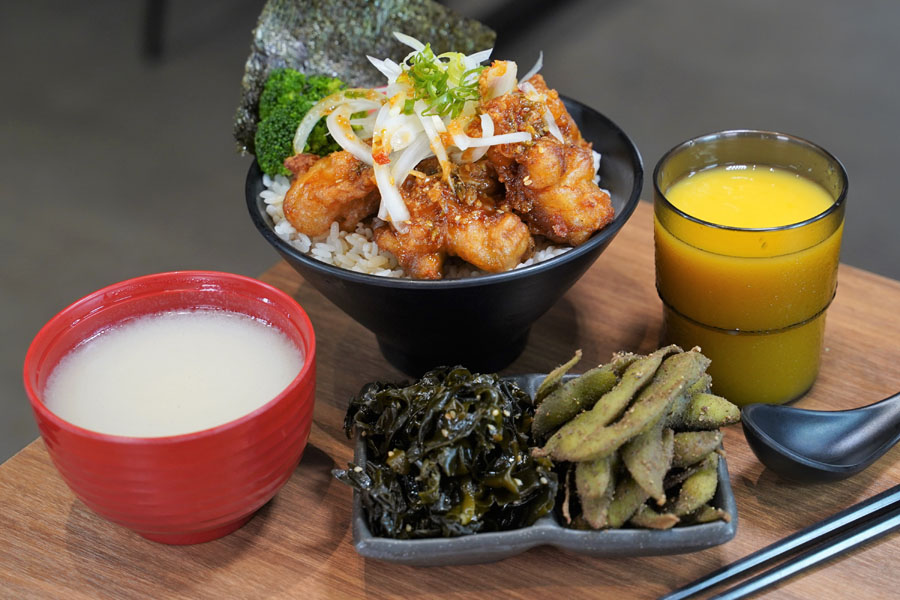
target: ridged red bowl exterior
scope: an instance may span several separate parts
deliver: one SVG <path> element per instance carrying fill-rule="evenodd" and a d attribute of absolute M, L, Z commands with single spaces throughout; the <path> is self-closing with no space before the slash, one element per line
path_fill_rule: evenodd
<path fill-rule="evenodd" d="M 144 276 L 106 287 L 74 303 L 50 320 L 33 340 L 25 359 L 24 382 L 40 432 L 54 464 L 75 495 L 100 516 L 133 530 L 146 538 L 170 544 L 188 544 L 212 540 L 239 528 L 286 483 L 302 455 L 311 429 L 315 383 L 315 336 L 305 311 L 288 295 L 257 280 L 226 273 L 187 271 Z M 109 435 L 86 430 L 62 420 L 46 408 L 40 399 L 50 373 L 60 359 L 81 341 L 114 324 L 143 315 L 171 310 L 197 308 L 223 309 L 255 317 L 284 332 L 304 353 L 304 367 L 287 389 L 260 408 L 229 423 L 201 431 L 168 437 L 144 438 Z"/>

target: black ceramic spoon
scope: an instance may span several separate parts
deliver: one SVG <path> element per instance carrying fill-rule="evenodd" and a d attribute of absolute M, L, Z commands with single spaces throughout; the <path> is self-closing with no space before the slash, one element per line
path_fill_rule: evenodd
<path fill-rule="evenodd" d="M 855 409 L 840 411 L 816 411 L 776 405 L 754 404 L 743 407 L 742 424 L 746 438 L 751 448 L 765 466 L 785 478 L 803 482 L 817 482 L 841 480 L 862 471 L 885 453 L 900 440 L 900 392 L 877 403 Z"/>

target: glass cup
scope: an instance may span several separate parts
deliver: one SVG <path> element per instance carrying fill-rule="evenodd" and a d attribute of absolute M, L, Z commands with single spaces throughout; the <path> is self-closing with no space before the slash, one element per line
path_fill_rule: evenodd
<path fill-rule="evenodd" d="M 687 348 L 698 346 L 713 361 L 708 371 L 713 379 L 713 391 L 740 405 L 756 402 L 781 404 L 797 399 L 808 391 L 819 372 L 826 313 L 835 293 L 848 181 L 844 168 L 834 156 L 809 141 L 779 133 L 750 130 L 735 130 L 710 134 L 684 142 L 666 153 L 657 164 L 654 173 L 654 232 L 657 288 L 664 311 L 663 341 Z M 720 225 L 687 214 L 668 201 L 666 194 L 680 179 L 711 167 L 753 165 L 786 169 L 823 187 L 834 200 L 828 209 L 804 221 L 763 228 L 748 228 Z"/>

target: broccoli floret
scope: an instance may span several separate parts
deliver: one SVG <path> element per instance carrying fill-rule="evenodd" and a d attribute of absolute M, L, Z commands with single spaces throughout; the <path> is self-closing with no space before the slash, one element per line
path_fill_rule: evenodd
<path fill-rule="evenodd" d="M 315 75 L 307 78 L 305 95 L 315 97 L 317 101 L 334 93 L 345 87 L 344 83 L 341 79 L 325 76 Z"/>
<path fill-rule="evenodd" d="M 291 103 L 298 100 L 302 100 L 307 86 L 307 79 L 305 75 L 293 69 L 288 68 L 274 69 L 268 76 L 259 100 L 259 119 L 266 119 L 277 105 Z"/>
<path fill-rule="evenodd" d="M 294 154 L 293 141 L 297 126 L 302 118 L 302 114 L 298 115 L 289 105 L 274 107 L 268 117 L 259 123 L 255 136 L 255 147 L 256 157 L 261 169 L 272 177 L 278 173 L 290 177 L 291 173 L 284 165 L 284 160 Z"/>
<path fill-rule="evenodd" d="M 269 175 L 281 174 L 289 176 L 290 172 L 284 166 L 283 161 L 294 154 L 293 139 L 300 121 L 313 105 L 323 98 L 343 88 L 344 84 L 340 79 L 324 76 L 306 76 L 292 69 L 275 69 L 268 77 L 260 97 L 259 110 L 260 117 L 255 140 L 256 156 L 262 170 Z M 319 121 L 310 134 L 304 151 L 322 156 L 340 149 L 330 136 L 324 121 Z"/>
<path fill-rule="evenodd" d="M 307 139 L 307 143 L 303 151 L 321 156 L 327 155 L 342 149 L 338 143 L 332 138 L 324 120 L 320 120 L 312 130 Z"/>

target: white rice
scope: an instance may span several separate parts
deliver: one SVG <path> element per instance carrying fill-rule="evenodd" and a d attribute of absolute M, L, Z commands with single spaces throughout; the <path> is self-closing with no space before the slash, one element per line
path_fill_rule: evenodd
<path fill-rule="evenodd" d="M 263 175 L 264 190 L 259 195 L 266 205 L 266 211 L 273 220 L 275 233 L 282 239 L 303 253 L 325 263 L 358 272 L 388 277 L 408 278 L 393 254 L 379 249 L 374 240 L 372 227 L 365 221 L 360 223 L 353 232 L 341 231 L 337 222 L 333 222 L 328 233 L 321 236 L 311 237 L 297 231 L 285 218 L 282 207 L 284 198 L 290 186 L 290 180 L 282 175 L 271 176 Z M 570 246 L 554 246 L 543 237 L 538 237 L 533 255 L 515 267 L 517 269 L 541 262 L 571 250 Z M 448 259 L 444 269 L 444 279 L 452 279 L 481 276 L 488 273 L 460 260 Z"/>

